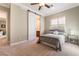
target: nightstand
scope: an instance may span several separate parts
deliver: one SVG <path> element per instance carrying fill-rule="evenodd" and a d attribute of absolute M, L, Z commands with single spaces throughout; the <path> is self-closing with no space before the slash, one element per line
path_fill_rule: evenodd
<path fill-rule="evenodd" d="M 79 43 L 78 36 L 76 35 L 69 35 L 68 39 L 69 37 L 69 42 L 73 44 L 79 45 L 78 41 Z"/>

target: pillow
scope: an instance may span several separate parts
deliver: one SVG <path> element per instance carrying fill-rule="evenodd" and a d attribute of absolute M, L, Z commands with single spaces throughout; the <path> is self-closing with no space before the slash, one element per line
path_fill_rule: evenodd
<path fill-rule="evenodd" d="M 0 36 L 4 35 L 3 34 L 3 31 L 0 31 Z"/>
<path fill-rule="evenodd" d="M 49 31 L 49 34 L 53 34 L 53 31 Z"/>
<path fill-rule="evenodd" d="M 52 32 L 57 35 L 60 33 L 57 31 Z"/>

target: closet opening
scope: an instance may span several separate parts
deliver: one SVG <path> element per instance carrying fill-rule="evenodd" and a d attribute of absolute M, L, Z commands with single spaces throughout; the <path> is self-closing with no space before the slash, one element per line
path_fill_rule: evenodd
<path fill-rule="evenodd" d="M 8 38 L 9 34 L 8 36 L 9 33 L 8 32 L 9 28 L 8 30 L 9 26 L 9 20 L 8 22 L 9 18 L 9 8 L 6 8 L 2 6 L 0 6 L 0 47 L 3 46 L 9 45 L 10 40 Z"/>
<path fill-rule="evenodd" d="M 38 42 L 40 37 L 40 21 L 41 17 L 40 19 L 41 16 L 31 11 L 28 11 L 28 25 L 27 23 L 28 27 L 27 25 L 28 28 L 27 33 L 28 31 L 28 40 L 33 41 L 34 41 Z"/>

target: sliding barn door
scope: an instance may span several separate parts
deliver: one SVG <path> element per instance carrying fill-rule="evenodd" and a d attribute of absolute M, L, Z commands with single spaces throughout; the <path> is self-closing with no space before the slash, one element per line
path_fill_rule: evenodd
<path fill-rule="evenodd" d="M 36 17 L 37 15 L 31 12 L 29 12 L 28 16 L 29 14 L 28 21 L 28 39 L 31 40 L 35 40 L 36 38 Z"/>

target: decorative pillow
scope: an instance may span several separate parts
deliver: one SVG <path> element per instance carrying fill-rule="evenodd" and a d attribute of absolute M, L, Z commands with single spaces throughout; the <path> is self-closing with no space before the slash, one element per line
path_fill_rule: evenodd
<path fill-rule="evenodd" d="M 62 30 L 57 29 L 53 29 L 48 32 L 51 34 L 62 35 L 64 35 L 64 31 Z"/>
<path fill-rule="evenodd" d="M 53 31 L 49 31 L 49 34 L 54 34 Z"/>
<path fill-rule="evenodd" d="M 52 32 L 57 35 L 60 33 L 57 31 Z"/>
<path fill-rule="evenodd" d="M 3 31 L 0 31 L 0 36 L 4 35 L 3 34 Z"/>

